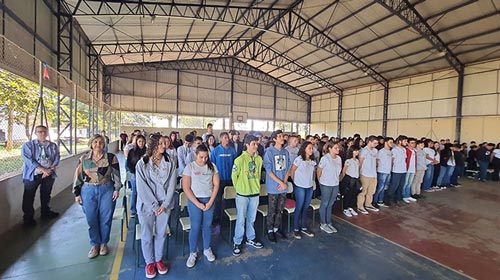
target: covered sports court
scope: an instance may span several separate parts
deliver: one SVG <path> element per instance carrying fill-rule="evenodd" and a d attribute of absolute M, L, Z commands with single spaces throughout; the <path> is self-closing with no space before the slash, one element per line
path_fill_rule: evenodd
<path fill-rule="evenodd" d="M 91 136 L 104 130 L 111 139 L 109 150 L 117 153 L 123 167 L 125 159 L 119 148 L 119 134 L 139 129 L 148 133 L 178 131 L 182 137 L 191 131 L 205 132 L 207 123 L 213 123 L 216 133 L 236 129 L 242 133 L 258 131 L 268 136 L 275 129 L 302 136 L 318 134 L 340 137 L 379 135 L 396 137 L 402 134 L 418 138 L 449 139 L 467 143 L 500 142 L 500 1 L 495 0 L 179 0 L 0 0 L 0 210 L 0 241 L 5 246 L 0 255 L 0 279 L 60 279 L 77 278 L 144 279 L 144 260 L 135 258 L 137 252 L 134 220 L 126 210 L 113 221 L 110 255 L 90 260 L 85 255 L 88 245 L 85 218 L 70 191 L 79 156 L 88 150 L 87 142 Z M 313 208 L 309 213 L 309 221 L 317 234 L 314 238 L 270 243 L 262 236 L 264 250 L 247 250 L 239 257 L 232 256 L 228 222 L 224 221 L 221 233 L 213 238 L 213 246 L 218 258 L 214 264 L 202 260 L 192 270 L 185 267 L 186 253 L 182 241 L 184 233 L 177 227 L 178 209 L 171 217 L 172 234 L 166 247 L 169 274 L 157 278 L 188 279 L 388 279 L 494 279 L 500 271 L 499 205 L 500 195 L 498 182 L 488 181 L 483 184 L 469 178 L 461 178 L 463 187 L 428 195 L 427 199 L 371 215 L 346 218 L 337 202 L 334 208 L 334 222 L 340 233 L 329 235 L 320 232 Z M 47 124 L 51 140 L 58 144 L 62 159 L 52 194 L 53 207 L 60 210 L 61 217 L 28 230 L 22 227 L 21 199 L 23 195 L 21 144 L 32 138 L 34 126 Z M 257 214 L 256 231 L 261 234 L 262 216 Z M 129 199 L 130 195 L 125 187 L 120 196 Z"/>

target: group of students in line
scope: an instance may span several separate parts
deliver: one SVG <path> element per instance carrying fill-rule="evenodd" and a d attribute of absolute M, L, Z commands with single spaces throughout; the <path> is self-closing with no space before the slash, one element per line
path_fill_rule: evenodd
<path fill-rule="evenodd" d="M 321 193 L 320 216 L 320 230 L 330 234 L 338 231 L 332 224 L 332 209 L 339 192 L 343 195 L 344 215 L 349 216 L 379 211 L 379 207 L 386 207 L 401 201 L 409 203 L 422 197 L 419 191 L 433 191 L 432 180 L 436 164 L 441 166 L 435 186 L 459 186 L 454 176 L 456 169 L 460 177 L 462 172 L 458 167 L 460 148 L 446 144 L 436 153 L 435 143 L 429 139 L 418 140 L 401 135 L 397 139 L 369 136 L 364 141 L 357 135 L 351 139 L 338 139 L 308 135 L 304 142 L 297 135 L 286 135 L 280 130 L 274 131 L 265 145 L 261 133 L 248 133 L 241 142 L 239 131 L 221 132 L 217 143 L 210 123 L 202 137 L 189 134 L 180 142 L 176 131 L 167 136 L 156 133 L 146 137 L 138 130 L 134 131 L 130 140 L 123 148 L 126 158 L 126 166 L 132 191 L 131 216 L 137 218 L 141 226 L 141 244 L 146 266 L 145 270 L 147 279 L 155 277 L 156 273 L 165 274 L 168 269 L 162 260 L 168 220 L 174 207 L 174 194 L 179 183 L 188 200 L 188 209 L 191 226 L 189 237 L 190 254 L 186 263 L 187 267 L 194 267 L 198 258 L 198 240 L 200 233 L 203 241 L 203 254 L 210 263 L 217 259 L 211 247 L 211 236 L 214 228 L 219 230 L 222 213 L 222 195 L 226 187 L 233 186 L 236 192 L 235 200 L 237 216 L 233 240 L 232 255 L 239 256 L 243 251 L 243 243 L 254 248 L 262 248 L 263 244 L 256 236 L 254 227 L 262 184 L 264 180 L 268 196 L 267 237 L 271 243 L 277 242 L 278 238 L 286 239 L 287 235 L 282 229 L 282 215 L 287 199 L 288 181 L 292 182 L 295 207 L 293 222 L 293 237 L 300 240 L 302 236 L 315 237 L 307 224 L 307 212 L 317 184 Z M 97 135 L 90 140 L 90 152 L 81 157 L 75 176 L 74 187 L 75 200 L 81 204 L 88 222 L 91 247 L 88 258 L 107 254 L 112 215 L 120 186 L 120 169 L 115 155 L 105 152 L 105 137 Z M 495 158 L 500 157 L 500 151 L 492 151 L 490 144 L 486 144 L 476 154 Z"/>

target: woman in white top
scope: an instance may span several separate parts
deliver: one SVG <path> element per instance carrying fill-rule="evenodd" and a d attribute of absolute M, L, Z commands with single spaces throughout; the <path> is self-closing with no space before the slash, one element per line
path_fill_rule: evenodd
<path fill-rule="evenodd" d="M 319 211 L 320 213 L 320 229 L 327 233 L 333 233 L 338 231 L 332 224 L 332 208 L 339 191 L 339 178 L 342 168 L 342 161 L 339 155 L 340 147 L 338 142 L 329 142 L 323 146 L 323 153 L 325 154 L 320 161 L 317 170 L 317 176 L 319 179 L 322 197 Z"/>
<path fill-rule="evenodd" d="M 313 152 L 313 144 L 306 140 L 300 147 L 297 158 L 295 159 L 291 168 L 291 177 L 294 183 L 294 191 L 296 203 L 294 218 L 294 237 L 297 239 L 301 239 L 301 232 L 309 237 L 314 237 L 314 233 L 309 230 L 306 223 L 307 221 L 307 211 L 312 199 L 313 191 L 314 172 L 316 164 Z"/>
<path fill-rule="evenodd" d="M 201 231 L 202 233 L 204 254 L 209 262 L 215 261 L 215 257 L 210 247 L 211 239 L 211 225 L 213 218 L 214 209 L 213 205 L 218 192 L 220 180 L 216 166 L 212 164 L 209 158 L 209 153 L 207 147 L 203 145 L 199 145 L 195 150 L 196 156 L 196 160 L 186 165 L 183 174 L 182 184 L 183 190 L 188 199 L 188 208 L 191 226 L 189 236 L 190 254 L 186 264 L 190 268 L 195 265 L 197 257 L 197 242 Z"/>
<path fill-rule="evenodd" d="M 359 177 L 359 170 L 360 166 L 358 158 L 359 151 L 359 147 L 353 145 L 348 149 L 346 158 L 348 158 L 345 162 L 342 172 L 342 176 L 341 193 L 344 194 L 343 203 L 343 212 L 345 216 L 350 217 L 359 215 L 354 209 L 357 204 L 357 196 L 361 189 L 361 183 Z"/>
<path fill-rule="evenodd" d="M 492 162 L 494 166 L 494 171 L 492 180 L 495 181 L 499 181 L 500 165 L 500 143 L 498 143 L 493 151 L 491 156 L 492 158 Z"/>
<path fill-rule="evenodd" d="M 166 152 L 177 166 L 178 162 L 178 160 L 177 151 L 173 145 L 172 141 L 170 137 L 165 137 L 166 148 Z M 180 175 L 182 175 L 181 173 Z"/>
<path fill-rule="evenodd" d="M 210 153 L 215 149 L 216 145 L 217 145 L 215 136 L 212 134 L 210 134 L 206 136 L 207 138 L 206 142 L 204 143 L 205 145 L 208 149 L 209 153 Z"/>

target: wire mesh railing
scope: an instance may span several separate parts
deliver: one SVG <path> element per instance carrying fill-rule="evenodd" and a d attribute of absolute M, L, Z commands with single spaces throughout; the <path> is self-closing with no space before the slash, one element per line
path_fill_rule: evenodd
<path fill-rule="evenodd" d="M 34 139 L 33 130 L 36 125 L 43 124 L 49 128 L 49 139 L 58 144 L 62 158 L 82 152 L 88 149 L 88 140 L 92 135 L 105 130 L 112 141 L 119 138 L 119 113 L 84 89 L 45 63 L 41 61 L 5 37 L 0 35 L 0 181 L 22 172 L 22 165 L 21 150 L 22 144 L 30 139 Z"/>

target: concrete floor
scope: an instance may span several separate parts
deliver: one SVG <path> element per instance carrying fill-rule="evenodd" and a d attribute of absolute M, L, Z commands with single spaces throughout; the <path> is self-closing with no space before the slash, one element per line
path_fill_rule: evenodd
<path fill-rule="evenodd" d="M 320 232 L 317 223 L 313 229 L 317 234 L 315 238 L 291 239 L 273 244 L 264 239 L 264 249 L 245 248 L 240 258 L 231 255 L 231 245 L 227 240 L 227 224 L 220 235 L 214 235 L 212 247 L 218 258 L 214 264 L 201 259 L 193 269 L 186 268 L 187 244 L 183 256 L 181 240 L 170 239 L 168 262 L 170 269 L 168 274 L 156 278 L 183 279 L 398 279 L 406 278 L 417 279 L 495 279 L 500 271 L 500 242 L 498 234 L 500 227 L 499 185 L 489 182 L 484 184 L 464 180 L 464 187 L 428 194 L 426 199 L 410 205 L 385 209 L 379 213 L 351 218 L 345 218 L 339 215 L 339 204 L 335 209 L 335 224 L 340 233 L 330 235 Z M 46 223 L 40 223 L 35 229 L 26 229 L 20 226 L 13 229 L 1 237 L 0 264 L 0 279 L 116 279 L 145 279 L 142 257 L 140 267 L 136 267 L 132 231 L 129 231 L 125 244 L 119 241 L 120 223 L 116 220 L 113 225 L 110 245 L 112 249 L 110 255 L 90 260 L 86 256 L 89 249 L 87 227 L 81 207 L 74 203 L 70 188 L 53 199 L 53 209 L 66 209 L 59 219 Z M 259 214 L 256 223 L 257 234 L 261 233 L 261 218 Z M 170 222 L 175 225 L 175 214 Z M 111 275 L 113 268 L 117 275 Z"/>
<path fill-rule="evenodd" d="M 338 217 L 368 231 L 379 235 L 393 242 L 419 253 L 440 263 L 478 279 L 496 279 L 500 273 L 500 183 L 490 181 L 483 183 L 469 179 L 462 179 L 463 188 L 448 189 L 438 192 L 424 194 L 427 198 L 411 204 L 393 208 L 374 214 L 349 218 L 336 213 Z"/>

